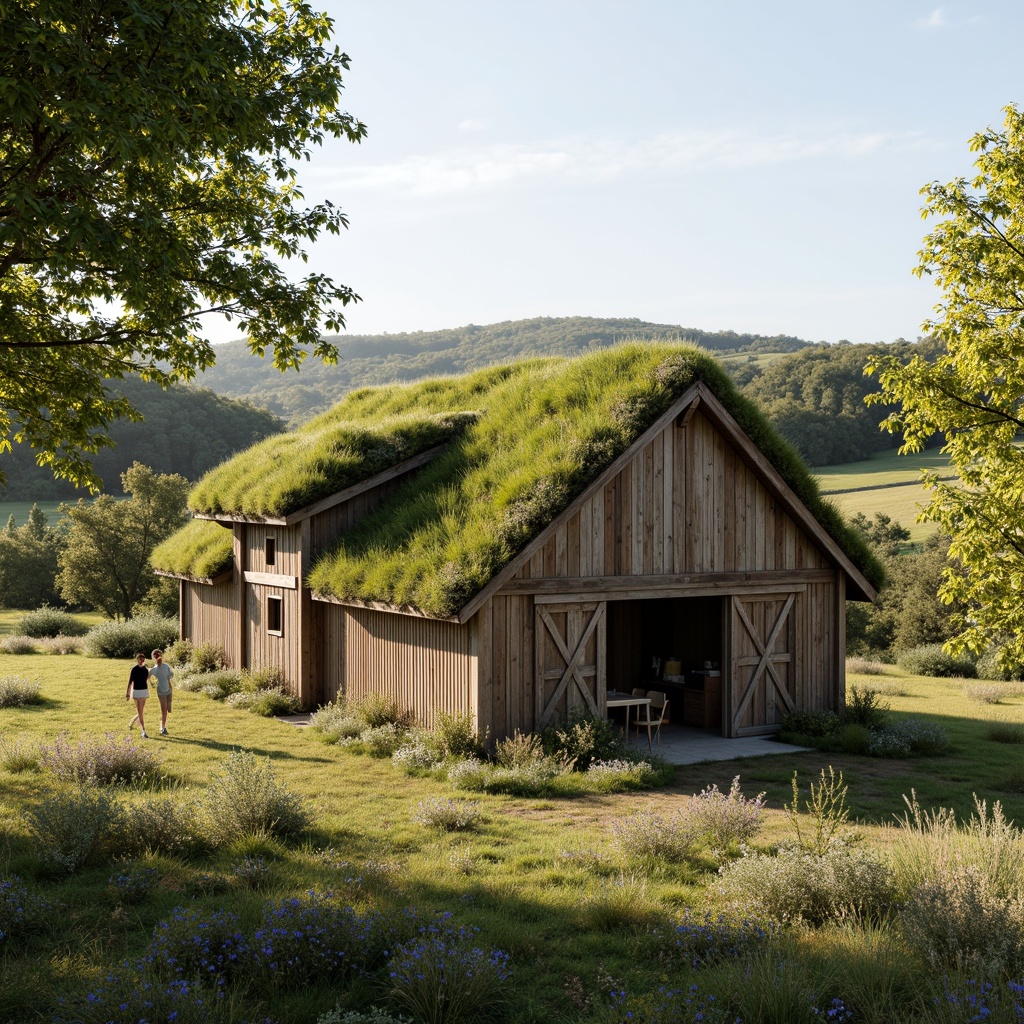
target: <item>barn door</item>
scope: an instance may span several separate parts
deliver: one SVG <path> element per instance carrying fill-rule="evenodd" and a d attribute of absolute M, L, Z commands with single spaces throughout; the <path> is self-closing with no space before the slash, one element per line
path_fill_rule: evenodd
<path fill-rule="evenodd" d="M 535 604 L 535 727 L 540 730 L 557 717 L 579 708 L 596 715 L 603 713 L 605 698 L 605 650 L 606 602 Z"/>
<path fill-rule="evenodd" d="M 781 724 L 783 717 L 796 706 L 792 697 L 795 669 L 797 593 L 782 594 L 733 596 L 731 600 L 731 661 L 729 715 L 729 735 L 735 737 L 772 731 Z"/>

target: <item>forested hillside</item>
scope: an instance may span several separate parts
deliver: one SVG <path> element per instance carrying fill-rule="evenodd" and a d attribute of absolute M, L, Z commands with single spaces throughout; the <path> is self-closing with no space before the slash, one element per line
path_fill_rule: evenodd
<path fill-rule="evenodd" d="M 177 473 L 193 481 L 231 455 L 284 428 L 282 421 L 272 414 L 245 401 L 230 400 L 205 388 L 177 385 L 165 391 L 158 385 L 133 378 L 110 383 L 110 391 L 127 396 L 146 416 L 143 422 L 114 421 L 108 431 L 116 447 L 102 450 L 93 461 L 108 493 L 120 492 L 120 475 L 136 460 L 163 474 Z M 25 445 L 15 445 L 11 452 L 0 454 L 0 467 L 7 476 L 7 485 L 0 490 L 0 497 L 9 500 L 48 500 L 77 497 L 82 494 L 65 481 L 56 481 L 48 468 L 36 466 L 33 450 Z"/>
<path fill-rule="evenodd" d="M 710 332 L 673 325 L 651 324 L 639 319 L 569 318 L 537 318 L 482 326 L 472 325 L 440 331 L 372 336 L 349 336 L 338 339 L 340 359 L 333 367 L 310 361 L 296 374 L 281 374 L 268 362 L 255 360 L 241 341 L 218 346 L 216 365 L 204 374 L 202 383 L 220 394 L 253 400 L 296 425 L 339 402 L 349 390 L 361 386 L 422 379 L 430 376 L 461 373 L 530 355 L 565 356 L 631 339 L 680 340 L 699 345 L 717 354 L 795 352 L 812 344 L 796 337 Z"/>

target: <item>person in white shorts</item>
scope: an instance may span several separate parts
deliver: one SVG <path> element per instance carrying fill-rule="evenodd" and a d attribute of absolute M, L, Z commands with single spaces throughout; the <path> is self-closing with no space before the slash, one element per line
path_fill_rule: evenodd
<path fill-rule="evenodd" d="M 163 663 L 163 655 L 161 650 L 157 649 L 152 652 L 154 664 L 149 673 L 150 679 L 156 680 L 156 690 L 161 710 L 161 720 L 160 735 L 167 735 L 167 717 L 171 710 L 172 698 L 172 687 L 171 683 L 174 673 L 170 666 Z"/>
<path fill-rule="evenodd" d="M 137 721 L 140 726 L 142 738 L 148 738 L 144 724 L 144 706 L 149 694 L 148 682 L 150 673 L 145 663 L 147 659 L 143 653 L 137 653 L 136 662 L 130 672 L 125 701 L 135 699 L 137 713 L 129 723 L 129 731 Z"/>

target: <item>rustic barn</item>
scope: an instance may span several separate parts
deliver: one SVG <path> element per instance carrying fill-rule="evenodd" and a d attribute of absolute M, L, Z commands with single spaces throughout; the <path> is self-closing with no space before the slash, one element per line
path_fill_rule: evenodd
<path fill-rule="evenodd" d="M 672 699 L 671 719 L 732 736 L 771 732 L 789 709 L 832 709 L 844 705 L 845 603 L 874 597 L 879 568 L 817 493 L 811 477 L 707 355 L 683 346 L 632 344 L 570 360 L 536 360 L 449 380 L 356 392 L 330 413 L 283 439 L 273 439 L 230 461 L 199 483 L 189 500 L 196 519 L 154 556 L 160 570 L 181 580 L 181 635 L 220 643 L 235 667 L 278 666 L 307 707 L 377 691 L 392 695 L 428 726 L 436 710 L 469 711 L 492 738 L 538 728 L 578 708 L 603 716 L 607 690 L 663 689 Z"/>

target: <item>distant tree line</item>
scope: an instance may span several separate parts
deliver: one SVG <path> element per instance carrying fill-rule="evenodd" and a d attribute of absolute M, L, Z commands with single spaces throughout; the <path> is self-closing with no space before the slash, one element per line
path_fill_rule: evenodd
<path fill-rule="evenodd" d="M 136 461 L 150 467 L 157 473 L 176 474 L 192 482 L 230 456 L 283 429 L 284 424 L 277 416 L 246 401 L 232 400 L 207 389 L 177 385 L 165 390 L 158 384 L 132 378 L 108 383 L 108 391 L 126 396 L 145 415 L 142 422 L 112 421 L 108 433 L 115 446 L 102 449 L 92 460 L 106 491 L 117 491 L 120 477 Z M 33 450 L 26 445 L 15 445 L 11 452 L 0 454 L 0 463 L 7 475 L 7 485 L 0 490 L 1 499 L 33 501 L 77 498 L 82 493 L 67 481 L 55 479 L 49 469 L 36 464 Z"/>

